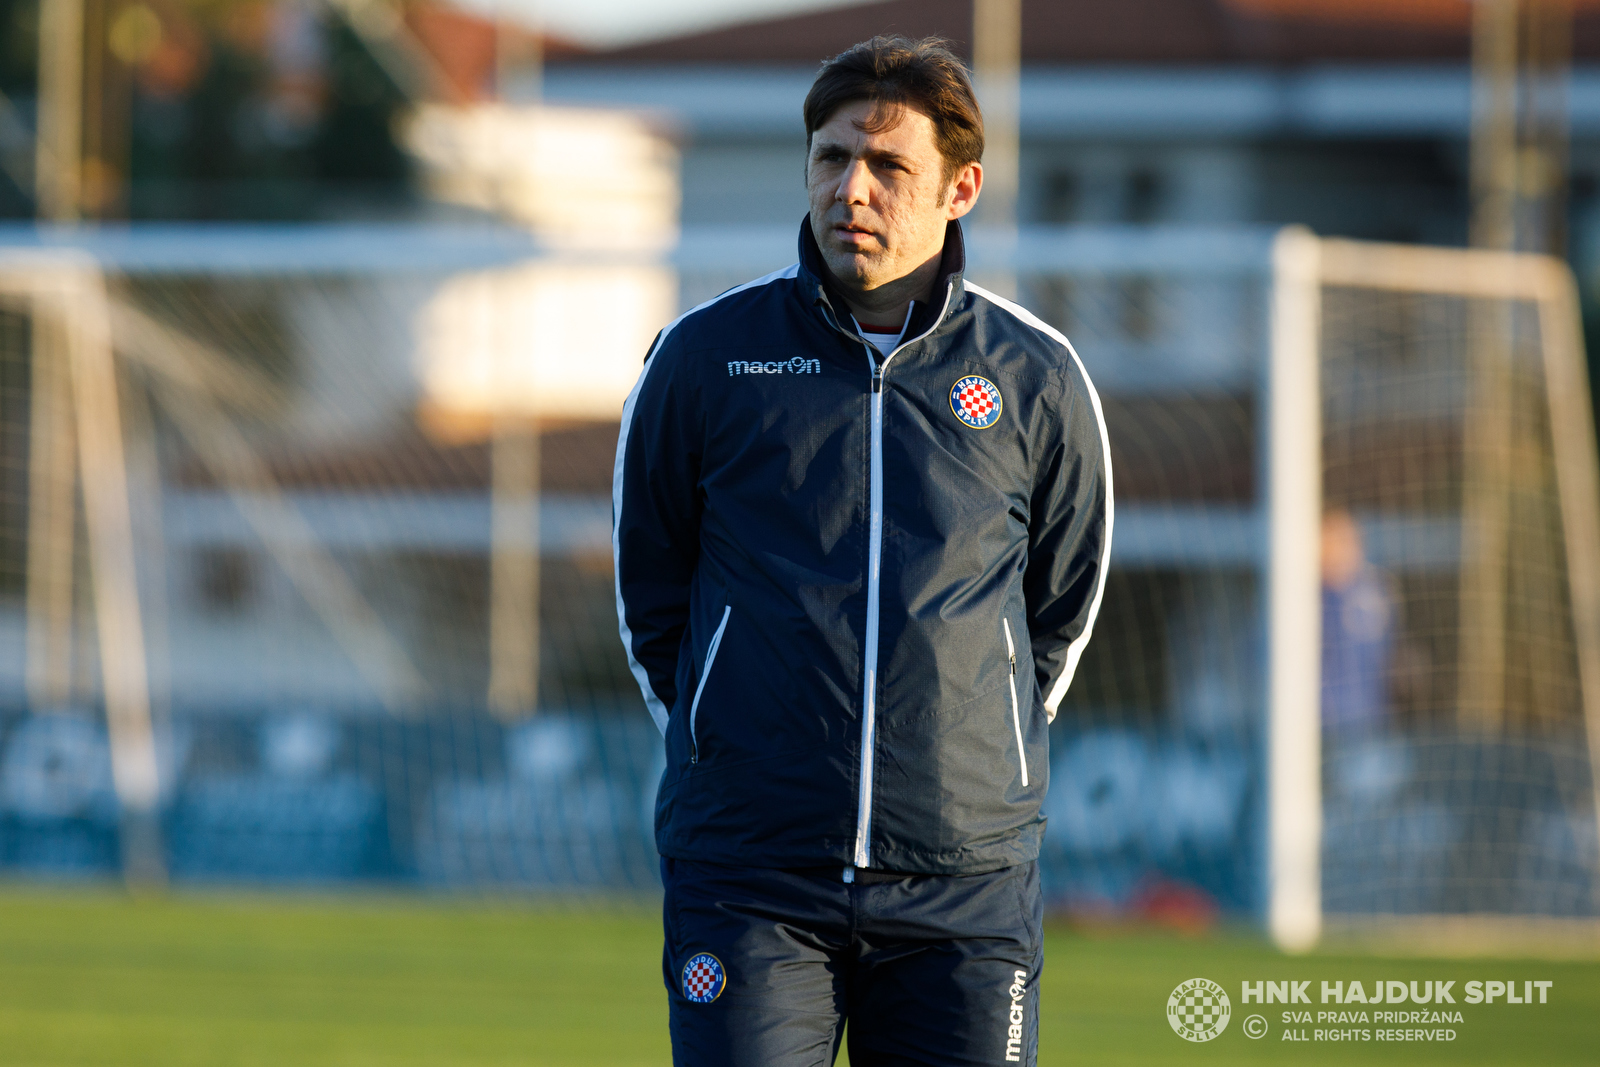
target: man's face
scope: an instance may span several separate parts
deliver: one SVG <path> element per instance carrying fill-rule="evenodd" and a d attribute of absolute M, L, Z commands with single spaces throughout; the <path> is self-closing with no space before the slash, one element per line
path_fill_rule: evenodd
<path fill-rule="evenodd" d="M 900 108 L 899 120 L 886 130 L 868 134 L 859 127 L 875 116 L 876 105 L 868 100 L 844 104 L 813 134 L 806 168 L 812 230 L 826 263 L 841 283 L 866 292 L 909 275 L 941 252 L 947 222 L 966 213 L 975 202 L 978 166 L 969 166 L 946 183 L 943 178 L 943 160 L 935 141 L 935 126 L 928 115 L 911 107 Z"/>

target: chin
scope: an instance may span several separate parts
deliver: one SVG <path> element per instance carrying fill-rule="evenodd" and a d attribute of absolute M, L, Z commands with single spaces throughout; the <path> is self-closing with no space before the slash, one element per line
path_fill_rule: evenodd
<path fill-rule="evenodd" d="M 841 250 L 833 250 L 824 255 L 829 267 L 840 280 L 852 282 L 864 288 L 869 286 L 881 271 L 880 267 L 875 257 L 863 253 Z"/>

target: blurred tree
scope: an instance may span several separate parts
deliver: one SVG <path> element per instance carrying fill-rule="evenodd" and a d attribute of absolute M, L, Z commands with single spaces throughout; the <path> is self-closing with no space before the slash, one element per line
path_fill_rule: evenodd
<path fill-rule="evenodd" d="M 36 81 L 37 19 L 38 0 L 0 0 L 0 89 L 15 102 L 20 98 L 32 98 Z"/>
<path fill-rule="evenodd" d="M 28 178 L 19 178 L 14 172 L 22 170 L 31 175 L 31 146 L 24 141 L 32 127 L 35 90 L 37 78 L 36 56 L 38 0 L 0 0 L 0 91 L 7 103 L 0 106 L 7 113 L 0 116 L 0 150 L 5 165 L 0 167 L 0 217 L 30 217 L 34 210 Z"/>
<path fill-rule="evenodd" d="M 409 204 L 406 160 L 391 134 L 402 96 L 348 28 L 324 9 L 264 0 L 124 0 L 121 18 L 112 20 L 112 47 L 135 71 L 131 140 L 131 217 L 280 220 L 394 213 Z"/>
<path fill-rule="evenodd" d="M 354 34 L 325 7 L 266 0 L 100 0 L 85 45 L 92 72 L 86 109 L 100 108 L 101 122 L 95 129 L 99 179 L 117 184 L 104 198 L 104 215 L 148 219 L 281 220 L 402 213 L 411 205 L 407 160 L 392 134 L 404 97 Z M 31 166 L 37 74 L 39 0 L 0 0 L 0 91 L 10 105 L 0 117 L 0 151 Z M 0 166 L 0 217 L 27 218 L 35 211 L 28 185 Z M 112 107 L 104 95 L 114 88 L 125 96 Z"/>
<path fill-rule="evenodd" d="M 330 28 L 330 99 L 313 149 L 318 175 L 324 182 L 365 187 L 374 191 L 403 189 L 408 177 L 408 161 L 392 132 L 405 98 L 348 27 L 341 23 Z"/>

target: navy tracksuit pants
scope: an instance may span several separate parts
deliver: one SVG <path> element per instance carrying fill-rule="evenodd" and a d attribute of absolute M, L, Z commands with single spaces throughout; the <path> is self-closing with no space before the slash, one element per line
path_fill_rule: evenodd
<path fill-rule="evenodd" d="M 892 876 L 865 871 L 866 880 L 845 884 L 840 868 L 801 871 L 737 867 L 664 859 L 664 978 L 669 991 L 672 1046 L 676 1067 L 828 1067 L 836 1057 L 846 1020 L 851 1067 L 1036 1064 L 1038 979 L 1042 964 L 1042 900 L 1036 862 L 971 876 Z"/>

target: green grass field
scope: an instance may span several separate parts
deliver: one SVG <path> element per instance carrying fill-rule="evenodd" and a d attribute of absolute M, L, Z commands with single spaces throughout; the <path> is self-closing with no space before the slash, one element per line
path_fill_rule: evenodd
<path fill-rule="evenodd" d="M 659 980 L 659 932 L 654 911 L 627 905 L 555 908 L 409 897 L 327 897 L 183 894 L 161 901 L 131 901 L 115 891 L 12 886 L 0 890 L 0 1065 L 353 1067 L 666 1064 L 665 999 Z M 1336 1063 L 1593 1064 L 1600 1061 L 1600 965 L 1544 962 L 1387 960 L 1370 957 L 1315 956 L 1290 960 L 1241 935 L 1193 939 L 1153 934 L 1087 938 L 1064 928 L 1051 932 L 1042 987 L 1040 1064 Z M 1281 1040 L 1280 1004 L 1266 1010 L 1238 1004 L 1240 981 L 1308 979 L 1315 999 L 1321 981 L 1455 979 L 1458 1000 L 1468 979 L 1553 980 L 1548 1005 L 1457 1005 L 1464 1018 L 1453 1044 L 1290 1044 Z M 1194 976 L 1217 980 L 1234 1000 L 1232 1024 L 1216 1041 L 1196 1046 L 1176 1038 L 1164 1020 L 1166 997 L 1179 982 Z M 1241 1032 L 1244 1016 L 1257 1010 L 1271 1021 L 1267 1037 L 1253 1042 Z"/>

